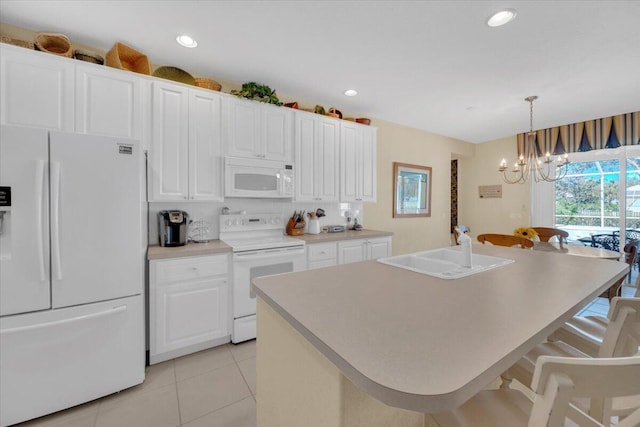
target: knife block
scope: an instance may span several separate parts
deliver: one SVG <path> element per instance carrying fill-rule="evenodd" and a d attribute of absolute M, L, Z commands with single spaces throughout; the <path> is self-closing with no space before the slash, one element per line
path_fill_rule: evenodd
<path fill-rule="evenodd" d="M 305 222 L 298 223 L 295 223 L 291 218 L 287 223 L 286 227 L 286 231 L 287 235 L 296 236 L 305 234 L 304 233 L 304 228 Z M 297 224 L 301 224 L 300 228 L 296 228 Z"/>

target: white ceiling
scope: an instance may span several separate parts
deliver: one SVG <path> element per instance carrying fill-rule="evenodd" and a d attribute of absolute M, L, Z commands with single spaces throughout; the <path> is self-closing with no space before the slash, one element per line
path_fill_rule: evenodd
<path fill-rule="evenodd" d="M 194 74 L 241 82 L 257 81 L 285 94 L 369 116 L 472 142 L 485 142 L 529 130 L 529 106 L 523 99 L 531 94 L 540 96 L 534 105 L 534 128 L 542 128 L 640 110 L 640 1 L 256 1 L 50 1 L 6 0 L 0 1 L 0 22 L 38 31 L 56 31 L 68 35 L 72 41 L 106 50 L 119 40 L 147 54 L 154 64 L 174 65 Z M 517 19 L 504 27 L 490 28 L 484 23 L 492 13 L 506 7 L 517 10 Z M 179 33 L 189 33 L 200 43 L 196 49 L 184 49 L 174 41 Z M 341 94 L 346 88 L 357 88 L 359 95 L 350 99 Z"/>

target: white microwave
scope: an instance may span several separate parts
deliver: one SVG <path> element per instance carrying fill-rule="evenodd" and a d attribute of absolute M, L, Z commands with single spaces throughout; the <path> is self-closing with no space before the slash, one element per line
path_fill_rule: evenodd
<path fill-rule="evenodd" d="M 280 161 L 231 157 L 225 157 L 225 197 L 268 198 L 291 198 L 294 194 L 294 172 L 293 165 Z"/>

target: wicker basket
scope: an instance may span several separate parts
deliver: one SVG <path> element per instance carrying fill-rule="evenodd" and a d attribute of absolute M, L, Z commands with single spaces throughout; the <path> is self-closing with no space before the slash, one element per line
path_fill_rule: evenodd
<path fill-rule="evenodd" d="M 214 80 L 207 78 L 203 78 L 199 77 L 194 79 L 194 82 L 195 86 L 204 88 L 215 91 L 220 91 L 222 87 L 219 83 Z"/>
<path fill-rule="evenodd" d="M 65 35 L 58 33 L 38 33 L 35 38 L 35 49 L 48 53 L 71 58 L 73 56 L 73 52 L 70 40 Z"/>
<path fill-rule="evenodd" d="M 336 118 L 340 118 L 341 119 L 343 117 L 342 112 L 333 107 L 332 107 L 328 110 L 328 114 L 326 114 Z"/>
<path fill-rule="evenodd" d="M 104 63 L 104 58 L 96 53 L 79 49 L 74 50 L 74 59 L 96 64 L 103 65 Z"/>
<path fill-rule="evenodd" d="M 147 56 L 126 45 L 117 42 L 106 55 L 106 65 L 115 68 L 122 69 L 148 75 L 150 74 L 150 65 Z"/>
<path fill-rule="evenodd" d="M 0 42 L 3 43 L 10 44 L 21 47 L 34 50 L 33 49 L 35 48 L 35 43 L 16 39 L 8 36 L 0 36 Z"/>

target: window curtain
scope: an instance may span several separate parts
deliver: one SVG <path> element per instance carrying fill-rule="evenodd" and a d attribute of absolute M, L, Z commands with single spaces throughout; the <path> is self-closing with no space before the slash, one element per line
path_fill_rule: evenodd
<path fill-rule="evenodd" d="M 633 112 L 615 116 L 535 131 L 536 135 L 535 146 L 538 157 L 548 152 L 554 155 L 612 148 L 631 145 L 640 145 L 640 112 Z M 517 134 L 518 155 L 524 154 L 526 133 Z"/>

